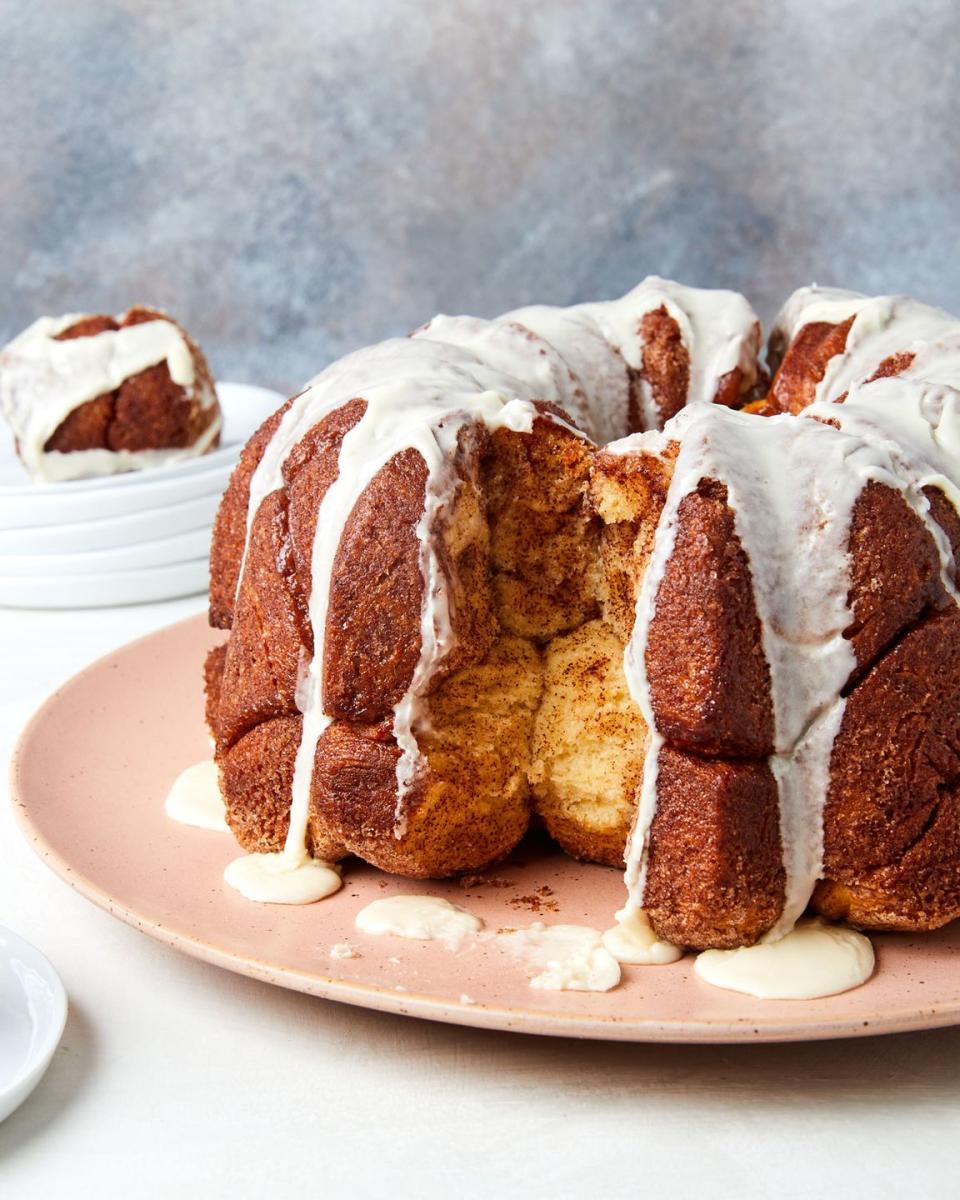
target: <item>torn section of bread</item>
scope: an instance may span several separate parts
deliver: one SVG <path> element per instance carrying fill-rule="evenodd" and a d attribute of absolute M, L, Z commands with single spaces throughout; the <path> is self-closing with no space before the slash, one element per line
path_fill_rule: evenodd
<path fill-rule="evenodd" d="M 566 635 L 552 639 L 545 653 L 544 694 L 534 726 L 530 774 L 535 807 L 552 836 L 573 856 L 614 866 L 623 866 L 624 850 L 634 817 L 647 740 L 647 727 L 630 693 L 623 667 L 623 644 L 611 627 L 597 618 Z"/>

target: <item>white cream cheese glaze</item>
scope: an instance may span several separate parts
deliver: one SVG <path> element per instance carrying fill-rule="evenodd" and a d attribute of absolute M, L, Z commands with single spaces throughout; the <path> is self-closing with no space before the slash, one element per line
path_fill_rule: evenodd
<path fill-rule="evenodd" d="M 541 990 L 573 990 L 608 991 L 620 981 L 620 971 L 617 959 L 604 945 L 599 930 L 577 925 L 545 925 L 539 922 L 523 928 L 483 933 L 484 922 L 474 914 L 440 897 L 417 894 L 401 894 L 375 900 L 360 910 L 355 919 L 355 927 L 362 933 L 373 936 L 392 936 L 421 941 L 438 941 L 455 952 L 479 935 L 521 960 L 532 973 L 529 986 Z"/>
<path fill-rule="evenodd" d="M 561 348 L 563 359 L 578 385 L 576 399 L 569 411 L 583 428 L 588 430 L 599 445 L 628 435 L 631 385 L 629 368 L 618 348 L 607 340 L 592 316 L 582 308 L 561 308 L 546 306 L 530 306 L 507 314 L 499 320 L 517 324 L 552 346 Z"/>
<path fill-rule="evenodd" d="M 247 899 L 263 903 L 302 905 L 316 902 L 336 893 L 342 887 L 342 879 L 336 866 L 306 856 L 293 868 L 281 852 L 248 854 L 232 861 L 224 871 L 224 881 Z"/>
<path fill-rule="evenodd" d="M 498 934 L 498 941 L 536 973 L 530 978 L 530 986 L 536 990 L 608 992 L 620 982 L 621 972 L 617 959 L 604 944 L 600 931 L 586 926 L 563 924 L 548 926 L 538 922 L 528 927 Z"/>
<path fill-rule="evenodd" d="M 46 443 L 71 412 L 94 397 L 117 390 L 126 379 L 165 361 L 173 382 L 187 390 L 202 407 L 209 408 L 216 402 L 215 392 L 197 373 L 191 348 L 174 322 L 158 319 L 86 336 L 58 341 L 56 336 L 85 317 L 81 314 L 70 314 L 59 318 L 41 317 L 0 351 L 0 409 L 14 432 L 24 467 L 35 479 L 52 483 L 95 474 L 110 474 L 143 467 L 165 465 L 204 453 L 219 432 L 220 420 L 218 415 L 199 440 L 189 447 L 139 451 L 90 450 L 66 453 L 44 451 Z"/>
<path fill-rule="evenodd" d="M 633 965 L 663 965 L 678 961 L 683 955 L 683 949 L 659 938 L 643 909 L 626 907 L 615 914 L 616 925 L 602 933 L 602 944 L 618 962 Z"/>
<path fill-rule="evenodd" d="M 664 571 L 673 551 L 679 505 L 706 477 L 725 484 L 739 539 L 749 562 L 771 684 L 776 749 L 769 762 L 778 786 L 786 892 L 782 915 L 763 940 L 772 943 L 790 931 L 806 907 L 822 869 L 823 817 L 832 748 L 844 714 L 843 688 L 857 663 L 844 631 L 851 624 L 848 540 L 853 508 L 865 485 L 873 479 L 897 490 L 925 524 L 939 551 L 944 588 L 957 601 L 952 551 L 920 488 L 939 485 L 952 501 L 960 498 L 950 478 L 960 460 L 960 412 L 957 395 L 943 380 L 960 383 L 960 323 L 939 311 L 903 297 L 867 298 L 834 290 L 804 289 L 787 304 L 778 326 L 788 340 L 812 320 L 838 323 L 855 314 L 844 354 L 828 366 L 816 400 L 801 416 L 756 417 L 714 405 L 686 407 L 659 433 L 634 435 L 607 448 L 610 453 L 663 453 L 673 441 L 679 448 L 647 571 L 638 593 L 634 631 L 624 662 L 629 687 L 651 731 L 635 823 L 626 854 L 631 907 L 642 908 L 662 737 L 658 732 L 646 672 L 646 641 Z M 905 377 L 871 379 L 883 360 L 906 350 L 917 354 Z M 918 364 L 926 364 L 935 382 L 916 379 Z"/>
<path fill-rule="evenodd" d="M 607 339 L 620 350 L 628 365 L 638 372 L 643 366 L 643 340 L 640 325 L 643 316 L 664 307 L 677 324 L 690 360 L 690 376 L 687 403 L 709 403 L 714 400 L 720 383 L 733 369 L 740 367 L 747 387 L 756 381 L 756 358 L 760 337 L 760 325 L 748 302 L 741 294 L 729 291 L 691 288 L 651 275 L 622 300 L 581 305 L 578 310 L 592 317 Z M 660 424 L 654 398 L 646 381 L 640 376 L 641 402 L 645 427 L 652 430 Z"/>
<path fill-rule="evenodd" d="M 219 785 L 218 769 L 214 760 L 205 760 L 187 768 L 177 777 L 166 798 L 165 811 L 169 818 L 180 823 L 217 831 L 230 832 L 225 817 L 224 804 Z"/>
<path fill-rule="evenodd" d="M 356 929 L 371 935 L 391 935 L 412 940 L 441 941 L 450 949 L 458 949 L 465 940 L 477 934 L 483 928 L 483 920 L 442 898 L 415 894 L 384 897 L 372 902 L 360 911 L 355 918 Z"/>
<path fill-rule="evenodd" d="M 763 999 L 801 1000 L 825 997 L 860 986 L 872 976 L 875 962 L 873 947 L 864 935 L 849 927 L 831 925 L 819 919 L 802 920 L 779 940 L 730 950 L 707 950 L 697 956 L 694 967 L 697 977 L 714 986 L 744 993 Z"/>
<path fill-rule="evenodd" d="M 304 724 L 293 778 L 290 823 L 282 860 L 294 871 L 305 861 L 310 789 L 317 745 L 331 719 L 325 708 L 322 683 L 327 606 L 339 538 L 355 503 L 377 472 L 401 451 L 414 449 L 428 468 L 424 512 L 417 529 L 425 588 L 421 617 L 421 654 L 408 690 L 395 708 L 394 735 L 402 753 L 397 767 L 398 795 L 395 832 L 401 838 L 405 829 L 405 801 L 420 763 L 416 734 L 424 692 L 454 645 L 444 579 L 430 533 L 459 483 L 449 461 L 460 431 L 471 424 L 528 432 L 537 414 L 534 401 L 566 402 L 587 422 L 586 435 L 600 437 L 627 422 L 626 408 L 612 415 L 605 410 L 608 398 L 627 402 L 630 386 L 619 356 L 635 367 L 642 364 L 641 318 L 665 304 L 678 316 L 691 361 L 691 398 L 712 400 L 721 377 L 739 363 L 749 364 L 757 336 L 757 319 L 742 297 L 650 280 L 618 301 L 566 310 L 523 309 L 490 323 L 473 318 L 439 317 L 408 339 L 395 339 L 357 351 L 326 368 L 290 403 L 250 482 L 247 537 L 262 500 L 283 484 L 283 462 L 301 439 L 326 416 L 355 398 L 365 401 L 364 415 L 342 440 L 338 476 L 321 501 L 311 559 L 312 588 L 308 608 L 316 651 L 297 688 Z M 591 375 L 595 360 L 604 404 L 589 403 L 579 375 Z M 607 330 L 623 344 L 612 346 Z"/>
<path fill-rule="evenodd" d="M 412 338 L 437 342 L 444 346 L 455 346 L 474 354 L 480 362 L 510 378 L 515 378 L 530 396 L 560 406 L 585 428 L 590 416 L 582 386 L 563 357 L 550 343 L 519 323 L 501 318 L 493 321 L 467 316 L 449 316 L 441 314 L 413 333 Z"/>
<path fill-rule="evenodd" d="M 855 292 L 813 286 L 799 289 L 788 299 L 775 323 L 773 337 L 790 341 L 804 326 L 816 323 L 838 325 L 853 317 L 843 350 L 830 359 L 815 394 L 815 401 L 837 402 L 852 386 L 868 382 L 885 361 L 899 355 L 914 355 L 912 363 L 898 370 L 896 378 L 956 386 L 960 378 L 960 323 L 949 313 L 905 295 L 868 297 Z"/>

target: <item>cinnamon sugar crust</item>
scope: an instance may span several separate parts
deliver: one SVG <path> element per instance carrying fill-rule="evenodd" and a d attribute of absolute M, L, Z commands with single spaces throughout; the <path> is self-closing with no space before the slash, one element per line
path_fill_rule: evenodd
<path fill-rule="evenodd" d="M 660 752 L 657 785 L 658 807 L 650 831 L 650 856 L 644 905 L 659 937 L 695 948 L 726 948 L 753 944 L 775 923 L 783 907 L 785 876 L 781 851 L 777 787 L 767 762 L 706 759 L 667 747 Z"/>
<path fill-rule="evenodd" d="M 689 352 L 684 344 L 679 327 L 664 305 L 643 317 L 641 322 L 643 374 L 650 387 L 662 422 L 675 415 L 685 405 L 689 387 L 690 369 Z"/>
<path fill-rule="evenodd" d="M 454 649 L 434 672 L 418 739 L 421 757 L 401 825 L 397 825 L 397 746 L 391 719 L 420 659 L 423 582 L 417 530 L 425 509 L 427 467 L 415 449 L 397 455 L 374 477 L 346 521 L 337 551 L 324 635 L 324 709 L 333 719 L 316 744 L 307 848 L 325 859 L 354 854 L 389 871 L 420 878 L 479 871 L 510 853 L 534 814 L 574 856 L 620 868 L 635 813 L 650 732 L 624 678 L 623 659 L 679 448 L 673 442 L 618 455 L 597 448 L 557 421 L 558 409 L 543 404 L 529 432 L 468 427 L 451 458 L 456 486 L 430 528 L 450 604 Z M 774 737 L 771 685 L 750 569 L 724 482 L 706 477 L 678 506 L 674 545 L 658 589 L 644 659 L 653 714 L 662 737 L 644 902 L 658 937 L 697 948 L 750 945 L 776 924 L 786 897 L 777 784 L 769 764 Z M 844 632 L 856 662 L 830 767 L 824 873 L 813 900 L 817 910 L 871 928 L 930 929 L 960 914 L 960 801 L 957 797 L 960 694 L 960 621 L 929 526 L 898 488 L 871 480 L 853 506 L 848 542 L 851 624 Z M 231 828 L 246 850 L 280 849 L 286 836 L 293 766 L 302 727 L 297 685 L 314 649 L 309 620 L 310 554 L 320 501 L 338 475 L 340 445 L 366 409 L 360 397 L 331 412 L 302 439 L 283 465 L 283 486 L 265 498 L 253 520 L 243 562 L 250 480 L 282 414 L 251 438 L 220 507 L 212 551 L 211 621 L 232 631 L 226 648 L 212 654 L 206 667 L 208 702 Z M 811 403 L 831 359 L 845 348 L 850 321 L 805 325 L 788 347 L 758 415 L 800 412 Z M 643 375 L 664 418 L 681 408 L 690 373 L 677 326 L 664 307 L 645 316 Z M 931 515 L 954 548 L 960 546 L 960 519 L 943 490 L 924 488 Z M 735 405 L 747 398 L 742 372 L 722 378 L 717 399 Z M 876 378 L 906 370 L 912 355 L 885 358 Z"/>
<path fill-rule="evenodd" d="M 774 376 L 766 404 L 771 411 L 797 414 L 813 402 L 817 386 L 823 378 L 830 360 L 844 351 L 849 333 L 856 317 L 852 316 L 841 323 L 814 322 L 803 326 L 788 348 Z"/>
<path fill-rule="evenodd" d="M 764 654 L 749 564 L 738 537 L 724 484 L 704 478 L 695 490 L 680 502 L 674 548 L 657 594 L 656 609 L 647 634 L 646 666 L 656 725 L 671 745 L 696 754 L 732 758 L 762 758 L 773 752 L 773 725 L 769 670 Z M 676 653 L 679 643 L 686 647 L 683 654 Z"/>
<path fill-rule="evenodd" d="M 826 802 L 824 876 L 813 898 L 818 912 L 871 929 L 934 929 L 960 916 L 960 744 L 957 715 L 960 710 L 960 613 L 955 606 L 918 621 L 851 692 L 833 752 L 830 787 Z"/>

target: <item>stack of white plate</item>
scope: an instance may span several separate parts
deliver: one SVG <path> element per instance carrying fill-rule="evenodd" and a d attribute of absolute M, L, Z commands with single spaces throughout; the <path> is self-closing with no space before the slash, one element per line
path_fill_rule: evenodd
<path fill-rule="evenodd" d="M 217 388 L 224 418 L 220 447 L 210 454 L 168 467 L 87 480 L 37 485 L 29 480 L 16 456 L 7 430 L 0 427 L 0 605 L 20 607 L 77 608 L 161 600 L 204 592 L 208 584 L 208 555 L 212 523 L 221 497 L 243 445 L 264 419 L 284 401 L 279 393 L 248 385 L 220 383 Z"/>

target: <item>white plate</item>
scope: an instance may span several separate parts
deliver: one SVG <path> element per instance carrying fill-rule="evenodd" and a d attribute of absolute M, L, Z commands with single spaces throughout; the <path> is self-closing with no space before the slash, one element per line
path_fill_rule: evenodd
<path fill-rule="evenodd" d="M 69 885 L 136 929 L 195 957 L 270 983 L 374 1009 L 516 1033 L 639 1041 L 748 1043 L 769 1042 L 859 1036 L 960 1024 L 960 922 L 931 933 L 875 935 L 878 969 L 864 987 L 810 1001 L 763 1000 L 709 986 L 695 975 L 692 955 L 664 967 L 624 966 L 622 984 L 605 993 L 532 989 L 524 967 L 494 939 L 477 941 L 454 954 L 440 942 L 407 942 L 361 934 L 354 925 L 358 911 L 375 899 L 411 892 L 440 896 L 473 912 L 492 930 L 542 921 L 606 927 L 625 896 L 621 872 L 569 859 L 541 837 L 529 839 L 491 872 L 460 880 L 416 881 L 389 876 L 356 860 L 345 863 L 346 886 L 335 897 L 314 906 L 251 904 L 223 883 L 223 869 L 238 853 L 232 838 L 171 822 L 164 812 L 164 794 L 183 768 L 208 756 L 201 666 L 209 649 L 225 641 L 198 617 L 145 637 L 107 656 L 62 686 L 30 721 L 15 752 L 10 776 L 14 811 L 34 848 Z M 356 958 L 330 957 L 329 947 L 346 940 L 358 948 Z M 943 1053 L 954 1056 L 955 1040 L 941 1042 Z M 721 1079 L 725 1059 L 713 1059 Z M 683 1059 L 672 1059 L 682 1078 Z"/>
<path fill-rule="evenodd" d="M 20 1105 L 33 1090 L 46 1070 L 63 1033 L 67 1012 L 67 999 L 62 983 L 48 960 L 27 941 L 0 926 L 0 1120 L 4 1119 Z"/>
<path fill-rule="evenodd" d="M 175 535 L 108 549 L 83 551 L 59 554 L 1 555 L 0 570 L 4 576 L 64 577 L 105 572 L 135 571 L 145 568 L 185 562 L 209 555 L 212 528 L 208 524 L 199 528 Z"/>
<path fill-rule="evenodd" d="M 215 491 L 206 495 L 163 507 L 109 517 L 93 521 L 15 529 L 0 530 L 0 575 L 6 571 L 4 560 L 7 555 L 45 556 L 120 548 L 203 529 L 209 531 L 221 499 L 221 491 Z"/>
<path fill-rule="evenodd" d="M 131 571 L 101 572 L 90 574 L 46 576 L 24 576 L 0 575 L 0 605 L 24 608 L 70 609 L 119 605 L 171 599 L 206 592 L 208 585 L 208 559 L 204 557 L 189 561 Z"/>
<path fill-rule="evenodd" d="M 157 470 L 54 484 L 38 485 L 29 482 L 14 452 L 11 437 L 0 437 L 0 530 L 74 523 L 145 510 L 224 490 L 244 442 L 284 400 L 279 393 L 249 385 L 222 383 L 217 386 L 224 414 L 223 445 L 214 453 Z"/>

